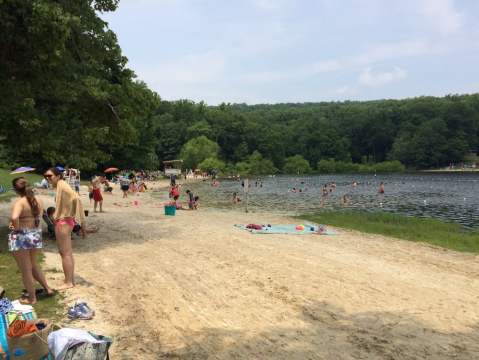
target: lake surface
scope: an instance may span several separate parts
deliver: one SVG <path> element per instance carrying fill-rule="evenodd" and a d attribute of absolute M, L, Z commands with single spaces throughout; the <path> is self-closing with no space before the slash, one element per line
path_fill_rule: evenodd
<path fill-rule="evenodd" d="M 252 211 L 269 211 L 294 215 L 320 211 L 324 209 L 359 209 L 367 211 L 384 211 L 422 217 L 433 217 L 448 221 L 455 221 L 469 228 L 479 228 L 479 173 L 422 173 L 418 174 L 364 175 L 326 175 L 297 177 L 291 176 L 261 177 L 262 187 L 256 185 L 256 178 L 250 180 L 248 208 Z M 218 208 L 244 208 L 244 201 L 237 205 L 232 205 L 232 195 L 236 191 L 243 201 L 245 196 L 241 181 L 229 180 L 221 180 L 219 187 L 212 187 L 210 181 L 200 182 L 188 185 L 196 195 L 200 196 L 202 204 Z M 322 206 L 322 185 L 335 181 L 336 189 L 325 198 Z M 377 191 L 382 180 L 385 184 L 385 195 L 379 195 Z M 349 202 L 343 206 L 342 199 L 346 193 Z M 290 191 L 294 187 L 303 191 L 295 193 Z M 355 180 L 358 184 L 354 189 L 352 184 Z"/>

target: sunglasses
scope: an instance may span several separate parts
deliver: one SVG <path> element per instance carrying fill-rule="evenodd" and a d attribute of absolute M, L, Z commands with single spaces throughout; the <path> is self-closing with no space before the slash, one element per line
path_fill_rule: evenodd
<path fill-rule="evenodd" d="M 55 175 L 49 174 L 45 174 L 44 177 L 45 179 L 49 179 L 53 177 Z"/>

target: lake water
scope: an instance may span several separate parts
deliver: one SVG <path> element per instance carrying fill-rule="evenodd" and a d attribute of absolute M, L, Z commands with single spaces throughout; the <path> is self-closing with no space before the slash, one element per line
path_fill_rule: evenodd
<path fill-rule="evenodd" d="M 294 215 L 320 211 L 324 209 L 359 209 L 367 211 L 384 211 L 422 217 L 433 217 L 448 221 L 455 221 L 469 228 L 479 228 L 479 173 L 421 173 L 419 174 L 362 175 L 326 175 L 297 177 L 291 176 L 261 177 L 262 187 L 254 185 L 257 179 L 250 179 L 249 198 L 249 210 L 254 211 L 269 211 Z M 219 208 L 244 208 L 244 201 L 239 205 L 232 205 L 232 195 L 235 191 L 244 200 L 243 188 L 240 181 L 222 180 L 218 187 L 212 187 L 210 181 L 196 183 L 188 185 L 196 195 L 200 196 L 203 205 Z M 325 200 L 323 206 L 321 204 L 323 184 L 335 181 L 336 189 Z M 385 184 L 385 195 L 379 195 L 377 191 L 382 180 Z M 341 200 L 345 193 L 349 199 L 348 205 L 343 205 Z M 290 191 L 293 187 L 302 189 L 302 192 L 294 193 Z M 352 187 L 353 180 L 358 183 L 357 187 Z"/>

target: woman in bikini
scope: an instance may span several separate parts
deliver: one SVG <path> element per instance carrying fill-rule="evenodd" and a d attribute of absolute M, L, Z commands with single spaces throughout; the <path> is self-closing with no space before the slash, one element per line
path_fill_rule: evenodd
<path fill-rule="evenodd" d="M 81 201 L 78 196 L 70 186 L 63 179 L 62 174 L 57 168 L 53 167 L 46 171 L 44 176 L 56 189 L 55 203 L 56 202 L 54 217 L 55 225 L 55 234 L 59 250 L 62 260 L 62 265 L 65 277 L 63 286 L 56 289 L 61 290 L 70 288 L 74 286 L 74 261 L 72 249 L 71 234 L 77 219 L 81 226 L 81 235 L 85 238 L 85 231 L 86 227 L 84 213 Z"/>
<path fill-rule="evenodd" d="M 10 223 L 9 248 L 21 272 L 23 281 L 26 291 L 25 298 L 21 299 L 21 303 L 28 304 L 35 304 L 37 300 L 34 279 L 42 285 L 44 294 L 50 297 L 55 292 L 49 287 L 43 274 L 36 261 L 37 255 L 42 246 L 42 234 L 40 226 L 40 218 L 43 212 L 43 208 L 42 204 L 34 195 L 33 190 L 29 187 L 26 179 L 22 177 L 13 179 L 12 183 L 13 187 L 19 198 L 13 205 L 12 210 Z"/>

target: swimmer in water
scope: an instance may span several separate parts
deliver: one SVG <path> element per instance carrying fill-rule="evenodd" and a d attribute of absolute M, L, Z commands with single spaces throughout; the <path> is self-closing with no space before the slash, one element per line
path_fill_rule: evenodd
<path fill-rule="evenodd" d="M 323 197 L 327 197 L 329 194 L 329 193 L 328 189 L 326 185 L 324 185 L 322 189 L 322 195 Z"/>
<path fill-rule="evenodd" d="M 379 187 L 378 192 L 379 194 L 383 194 L 385 193 L 384 182 L 381 182 Z"/>
<path fill-rule="evenodd" d="M 236 204 L 240 202 L 241 202 L 241 200 L 238 196 L 236 192 L 234 192 L 233 195 L 233 203 Z"/>

